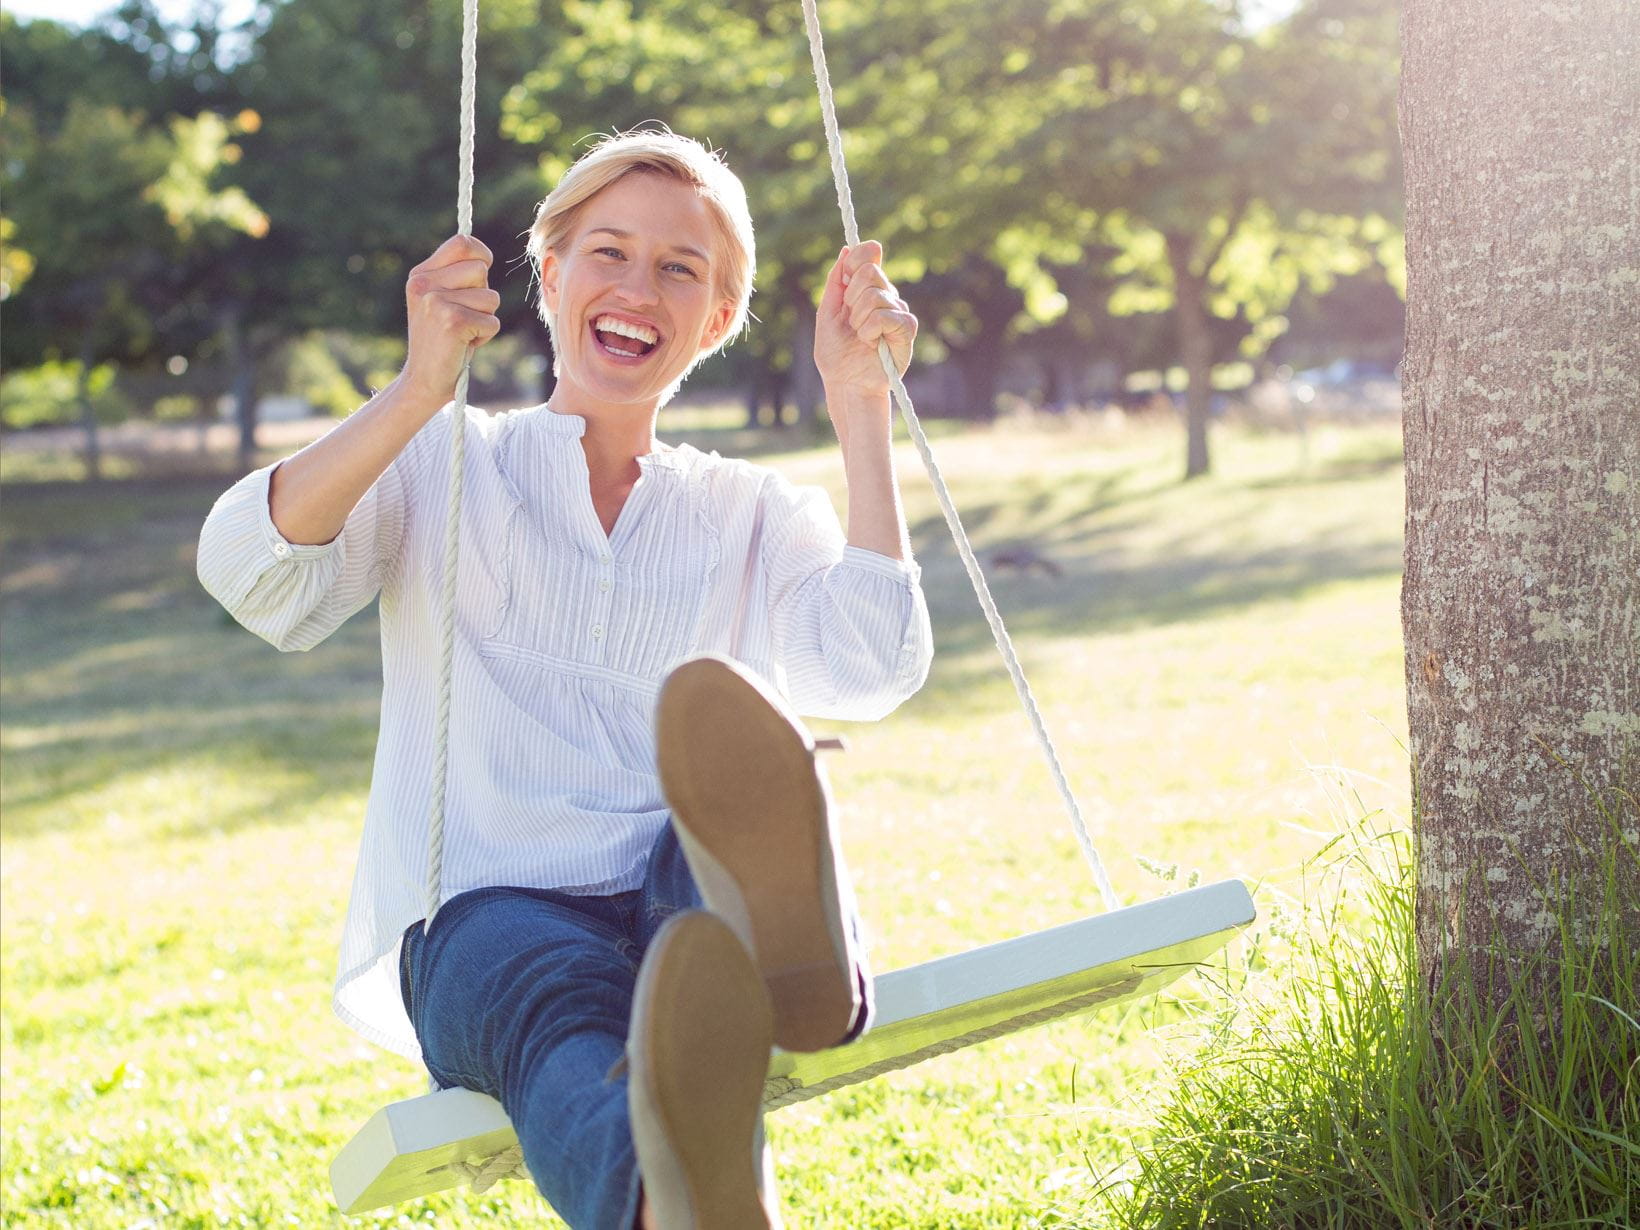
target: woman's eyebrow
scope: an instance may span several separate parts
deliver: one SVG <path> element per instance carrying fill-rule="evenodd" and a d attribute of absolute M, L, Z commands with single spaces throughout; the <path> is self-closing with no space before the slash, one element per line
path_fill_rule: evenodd
<path fill-rule="evenodd" d="M 672 250 L 690 256 L 704 264 L 710 264 L 709 256 L 699 249 L 692 246 L 681 244 L 672 244 Z M 604 226 L 589 229 L 587 235 L 602 233 L 624 240 L 632 239 L 632 233 L 618 228 Z"/>

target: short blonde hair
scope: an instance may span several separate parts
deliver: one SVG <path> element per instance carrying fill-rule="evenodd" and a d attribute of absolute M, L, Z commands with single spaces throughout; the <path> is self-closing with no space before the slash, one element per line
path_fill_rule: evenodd
<path fill-rule="evenodd" d="M 718 153 L 699 142 L 664 129 L 643 129 L 608 135 L 574 163 L 539 206 L 526 249 L 538 280 L 546 250 L 558 250 L 575 232 L 587 202 L 625 175 L 644 172 L 667 176 L 694 187 L 710 209 L 723 249 L 715 278 L 716 290 L 736 305 L 733 317 L 714 350 L 721 349 L 746 326 L 755 267 L 755 238 L 744 186 Z M 539 309 L 550 333 L 553 327 L 543 296 Z"/>

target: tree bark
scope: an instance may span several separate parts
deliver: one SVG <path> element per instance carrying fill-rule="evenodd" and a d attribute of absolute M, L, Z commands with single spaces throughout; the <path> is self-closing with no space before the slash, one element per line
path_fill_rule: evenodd
<path fill-rule="evenodd" d="M 799 271 L 793 270 L 788 274 L 787 291 L 795 312 L 791 344 L 792 361 L 790 377 L 790 395 L 797 412 L 797 425 L 806 431 L 812 430 L 818 422 L 818 413 L 823 394 L 819 373 L 814 360 L 814 346 L 817 312 L 804 279 Z M 777 426 L 783 420 L 777 415 Z"/>
<path fill-rule="evenodd" d="M 87 481 L 96 482 L 101 478 L 99 426 L 94 402 L 90 391 L 89 384 L 93 361 L 93 351 L 89 343 L 81 347 L 79 358 L 79 368 L 76 378 L 76 392 L 80 407 L 81 423 L 85 434 L 84 453 Z"/>
<path fill-rule="evenodd" d="M 1186 480 L 1210 473 L 1208 432 L 1211 404 L 1211 381 L 1213 342 L 1206 303 L 1207 277 L 1191 271 L 1188 242 L 1169 237 L 1169 250 L 1175 285 L 1175 307 L 1180 357 L 1186 372 L 1186 417 L 1187 443 Z"/>
<path fill-rule="evenodd" d="M 1640 6 L 1625 0 L 1531 7 L 1484 0 L 1406 0 L 1401 118 L 1407 200 L 1407 349 L 1403 368 L 1407 501 L 1403 631 L 1419 844 L 1417 936 L 1421 973 L 1433 992 L 1458 950 L 1506 952 L 1506 967 L 1558 951 L 1563 923 L 1578 938 L 1579 919 L 1559 915 L 1540 887 L 1571 883 L 1586 905 L 1599 905 L 1601 836 L 1612 828 L 1628 850 L 1640 844 L 1635 792 L 1640 771 L 1640 539 L 1640 87 Z M 1631 857 L 1619 860 L 1620 894 L 1640 926 L 1640 888 Z"/>
<path fill-rule="evenodd" d="M 254 469 L 257 449 L 256 436 L 258 421 L 256 368 L 257 356 L 248 339 L 241 305 L 235 304 L 228 308 L 224 316 L 224 325 L 228 338 L 228 350 L 232 384 L 232 395 L 239 432 L 237 452 L 238 467 L 243 471 Z"/>

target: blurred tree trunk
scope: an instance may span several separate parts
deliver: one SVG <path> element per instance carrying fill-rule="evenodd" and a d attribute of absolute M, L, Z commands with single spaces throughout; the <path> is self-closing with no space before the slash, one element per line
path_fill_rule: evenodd
<path fill-rule="evenodd" d="M 1185 479 L 1206 475 L 1210 470 L 1208 434 L 1211 403 L 1212 339 L 1205 302 L 1206 278 L 1191 272 L 1187 260 L 1175 260 L 1174 271 L 1179 354 L 1186 373 L 1186 414 L 1187 450 Z"/>
<path fill-rule="evenodd" d="M 995 418 L 1000 369 L 1005 351 L 1000 330 L 993 332 L 983 332 L 960 347 L 950 347 L 951 358 L 961 379 L 963 394 L 961 404 L 962 416 L 987 423 Z"/>
<path fill-rule="evenodd" d="M 790 398 L 797 411 L 797 426 L 809 432 L 817 424 L 819 407 L 823 399 L 823 390 L 814 358 L 814 346 L 817 312 L 804 278 L 802 269 L 788 268 L 785 275 L 787 295 L 794 309 L 794 320 L 791 338 L 792 363 L 790 377 Z M 777 411 L 776 425 L 784 421 Z"/>
<path fill-rule="evenodd" d="M 231 391 L 239 433 L 236 463 L 241 471 L 255 469 L 258 418 L 256 369 L 257 356 L 249 341 L 243 318 L 243 305 L 236 301 L 227 306 L 223 315 L 223 323 L 227 336 L 229 366 L 232 380 Z"/>
<path fill-rule="evenodd" d="M 1230 212 L 1224 233 L 1216 240 L 1207 240 L 1205 253 L 1198 259 L 1198 237 L 1171 231 L 1165 235 L 1168 259 L 1174 282 L 1178 356 L 1186 372 L 1186 408 L 1187 452 L 1185 480 L 1210 473 L 1208 436 L 1212 397 L 1211 381 L 1214 347 L 1208 300 L 1212 270 L 1240 225 L 1246 208 L 1246 201 L 1238 201 Z"/>
<path fill-rule="evenodd" d="M 1499 974 L 1548 956 L 1542 975 L 1551 978 L 1563 922 L 1576 944 L 1587 931 L 1542 890 L 1569 883 L 1594 907 L 1604 882 L 1597 846 L 1612 826 L 1624 842 L 1617 889 L 1640 927 L 1637 790 L 1640 779 L 1640 304 L 1640 79 L 1631 50 L 1640 45 L 1640 7 L 1631 0 L 1596 0 L 1558 8 L 1498 5 L 1491 0 L 1406 0 L 1403 22 L 1402 132 L 1407 199 L 1408 327 L 1404 375 L 1407 513 L 1403 625 L 1419 843 L 1417 934 L 1421 973 L 1433 994 L 1455 952 L 1502 951 Z"/>
<path fill-rule="evenodd" d="M 89 385 L 92 369 L 95 359 L 95 352 L 90 340 L 82 343 L 79 355 L 79 366 L 76 379 L 76 394 L 80 409 L 81 422 L 85 434 L 84 453 L 87 481 L 97 482 L 101 478 L 99 426 L 94 402 Z"/>

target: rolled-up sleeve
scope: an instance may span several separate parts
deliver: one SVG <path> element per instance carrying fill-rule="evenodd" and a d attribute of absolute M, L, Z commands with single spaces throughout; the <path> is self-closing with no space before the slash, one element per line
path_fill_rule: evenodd
<path fill-rule="evenodd" d="M 827 494 L 819 488 L 797 488 L 778 481 L 772 494 L 764 564 L 770 583 L 770 620 L 783 691 L 800 712 L 811 717 L 874 720 L 886 715 L 923 686 L 932 658 L 932 636 L 917 564 L 848 545 Z"/>
<path fill-rule="evenodd" d="M 327 545 L 301 545 L 288 542 L 273 523 L 269 509 L 269 485 L 275 465 L 247 475 L 219 498 L 201 530 L 196 567 L 202 585 L 238 622 L 282 651 L 310 650 L 375 597 L 402 541 L 406 513 L 404 483 L 397 465 L 390 467 L 351 511 L 340 534 Z"/>

